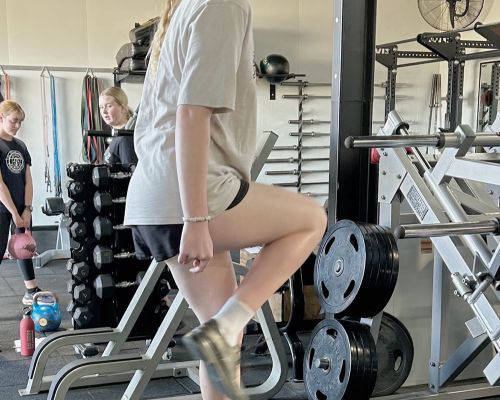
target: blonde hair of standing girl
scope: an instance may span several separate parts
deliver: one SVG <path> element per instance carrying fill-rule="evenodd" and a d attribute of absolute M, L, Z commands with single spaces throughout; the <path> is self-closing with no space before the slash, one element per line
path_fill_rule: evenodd
<path fill-rule="evenodd" d="M 150 57 L 149 64 L 148 68 L 152 70 L 153 77 L 156 77 L 157 67 L 158 69 L 158 63 L 161 47 L 170 23 L 172 17 L 178 5 L 180 4 L 181 0 L 167 0 L 156 30 L 153 40 L 151 44 Z"/>

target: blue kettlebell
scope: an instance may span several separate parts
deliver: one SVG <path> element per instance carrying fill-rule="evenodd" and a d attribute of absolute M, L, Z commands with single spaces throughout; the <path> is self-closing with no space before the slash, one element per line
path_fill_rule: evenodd
<path fill-rule="evenodd" d="M 34 322 L 36 332 L 47 332 L 56 331 L 59 327 L 61 323 L 61 316 L 58 297 L 55 293 L 47 291 L 48 292 L 39 292 L 34 295 L 33 298 L 32 312 L 31 317 Z"/>

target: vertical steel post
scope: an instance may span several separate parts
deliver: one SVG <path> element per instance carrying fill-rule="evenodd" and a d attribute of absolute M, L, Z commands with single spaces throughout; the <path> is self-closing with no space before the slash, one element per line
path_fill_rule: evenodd
<path fill-rule="evenodd" d="M 347 150 L 344 145 L 345 137 L 352 135 L 370 135 L 372 126 L 372 104 L 374 80 L 376 18 L 377 0 L 334 0 L 334 20 L 333 39 L 331 129 L 329 198 L 329 225 L 334 224 L 337 220 L 346 218 L 361 221 L 376 221 L 376 187 L 370 187 L 369 170 L 369 154 L 367 150 Z"/>
<path fill-rule="evenodd" d="M 463 83 L 465 62 L 453 59 L 448 62 L 448 86 L 447 103 L 446 124 L 446 128 L 451 132 L 455 130 L 457 126 L 461 123 L 462 117 L 463 89 Z"/>

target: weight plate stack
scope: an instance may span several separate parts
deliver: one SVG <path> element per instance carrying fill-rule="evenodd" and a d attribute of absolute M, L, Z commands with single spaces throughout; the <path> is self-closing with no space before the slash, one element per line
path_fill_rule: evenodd
<path fill-rule="evenodd" d="M 357 223 L 347 220 L 341 220 L 330 229 L 324 237 L 320 245 L 316 260 L 314 272 L 315 288 L 323 311 L 328 315 L 358 317 L 372 317 L 383 310 L 393 293 L 397 280 L 399 265 L 399 257 L 395 239 L 390 232 L 376 225 Z"/>
<path fill-rule="evenodd" d="M 376 383 L 372 395 L 374 397 L 391 395 L 401 387 L 410 374 L 414 355 L 414 348 L 412 339 L 409 332 L 402 322 L 395 317 L 387 313 L 384 313 L 382 319 L 378 338 L 376 346 L 378 361 L 378 373 Z"/>
<path fill-rule="evenodd" d="M 304 359 L 304 379 L 307 396 L 312 400 L 369 399 L 375 384 L 377 373 L 377 355 L 374 341 L 367 326 L 356 322 L 331 319 L 327 319 L 320 322 L 313 331 Z"/>

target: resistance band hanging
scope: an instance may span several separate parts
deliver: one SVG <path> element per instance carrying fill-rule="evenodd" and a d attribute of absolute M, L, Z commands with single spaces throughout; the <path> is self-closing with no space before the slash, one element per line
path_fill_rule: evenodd
<path fill-rule="evenodd" d="M 58 138 L 57 117 L 56 93 L 55 86 L 55 79 L 53 75 L 49 73 L 50 85 L 51 103 L 53 135 L 53 148 L 54 170 L 54 181 L 55 197 L 62 197 L 61 172 L 59 150 Z"/>
<path fill-rule="evenodd" d="M 102 121 L 99 110 L 98 100 L 100 91 L 100 87 L 98 79 L 94 74 L 90 68 L 86 74 L 83 81 L 82 90 L 81 116 L 82 132 L 85 130 L 102 130 Z M 106 146 L 104 138 L 92 137 L 87 137 L 86 142 L 84 138 L 82 153 L 83 160 L 93 163 L 103 163 L 103 156 Z"/>
<path fill-rule="evenodd" d="M 42 111 L 42 124 L 43 134 L 44 156 L 45 165 L 44 168 L 45 172 L 44 172 L 46 188 L 46 192 L 52 192 L 52 185 L 50 171 L 50 153 L 48 135 L 48 120 L 49 118 L 47 108 L 47 96 L 45 82 L 45 72 L 51 73 L 44 67 L 41 73 L 40 78 L 41 97 Z"/>

